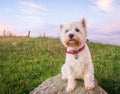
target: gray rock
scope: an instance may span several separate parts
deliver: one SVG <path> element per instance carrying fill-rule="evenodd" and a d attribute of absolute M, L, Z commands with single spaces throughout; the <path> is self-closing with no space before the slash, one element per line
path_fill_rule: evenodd
<path fill-rule="evenodd" d="M 85 90 L 84 85 L 84 84 L 83 80 L 76 80 L 77 84 L 75 85 L 77 85 L 74 91 L 70 93 L 67 93 L 65 89 L 66 89 L 67 83 L 68 82 L 63 81 L 61 78 L 61 74 L 58 74 L 58 75 L 47 80 L 40 85 L 32 91 L 31 90 L 30 94 L 107 94 L 107 92 L 99 86 L 96 84 L 96 85 L 95 89 L 94 89 L 90 91 Z M 95 82 L 97 83 L 97 79 Z"/>

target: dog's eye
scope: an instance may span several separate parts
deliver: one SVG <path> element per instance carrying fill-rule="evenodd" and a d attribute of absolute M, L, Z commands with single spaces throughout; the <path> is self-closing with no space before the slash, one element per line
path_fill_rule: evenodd
<path fill-rule="evenodd" d="M 81 31 L 77 28 L 74 30 L 77 32 Z"/>
<path fill-rule="evenodd" d="M 67 33 L 69 30 L 64 31 Z"/>

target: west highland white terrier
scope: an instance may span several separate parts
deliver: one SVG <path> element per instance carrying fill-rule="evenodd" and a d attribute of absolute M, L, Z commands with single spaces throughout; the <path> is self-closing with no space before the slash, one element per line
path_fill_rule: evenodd
<path fill-rule="evenodd" d="M 95 87 L 94 78 L 94 68 L 92 62 L 91 55 L 88 47 L 86 43 L 87 37 L 87 28 L 85 19 L 84 18 L 80 20 L 82 21 L 75 22 L 68 24 L 60 25 L 61 32 L 60 37 L 61 40 L 64 46 L 67 48 L 66 53 L 66 58 L 65 63 L 62 67 L 61 70 L 62 74 L 62 78 L 63 80 L 67 80 L 68 82 L 66 90 L 68 92 L 72 92 L 75 88 L 76 84 L 75 79 L 83 79 L 84 81 L 85 89 L 90 90 L 94 88 Z"/>

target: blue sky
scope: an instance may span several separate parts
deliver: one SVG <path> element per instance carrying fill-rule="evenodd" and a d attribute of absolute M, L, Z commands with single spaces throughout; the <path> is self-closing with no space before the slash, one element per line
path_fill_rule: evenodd
<path fill-rule="evenodd" d="M 119 38 L 120 40 L 120 0 L 1 0 L 0 3 L 0 31 L 1 33 L 4 29 L 18 35 L 26 35 L 29 29 L 31 32 L 31 36 L 36 36 L 43 35 L 44 31 L 46 35 L 51 36 L 58 36 L 59 29 L 59 25 L 62 23 L 66 23 L 74 21 L 78 21 L 82 18 L 85 17 L 87 21 L 89 38 L 91 40 L 98 41 L 96 40 L 103 41 L 116 42 Z"/>

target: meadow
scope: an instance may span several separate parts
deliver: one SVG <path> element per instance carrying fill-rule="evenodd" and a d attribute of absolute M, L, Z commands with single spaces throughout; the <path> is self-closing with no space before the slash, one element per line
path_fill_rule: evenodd
<path fill-rule="evenodd" d="M 45 38 L 24 38 L 26 37 L 20 38 L 4 38 L 0 37 L 0 94 L 27 94 L 36 87 L 44 81 L 49 78 L 60 73 L 61 67 L 64 62 L 65 54 L 64 52 L 65 50 L 64 46 L 61 44 L 59 39 Z M 97 78 L 99 85 L 103 88 L 110 94 L 120 94 L 120 47 L 106 44 L 87 42 L 89 46 L 92 55 L 94 67 L 95 69 L 95 77 Z"/>

